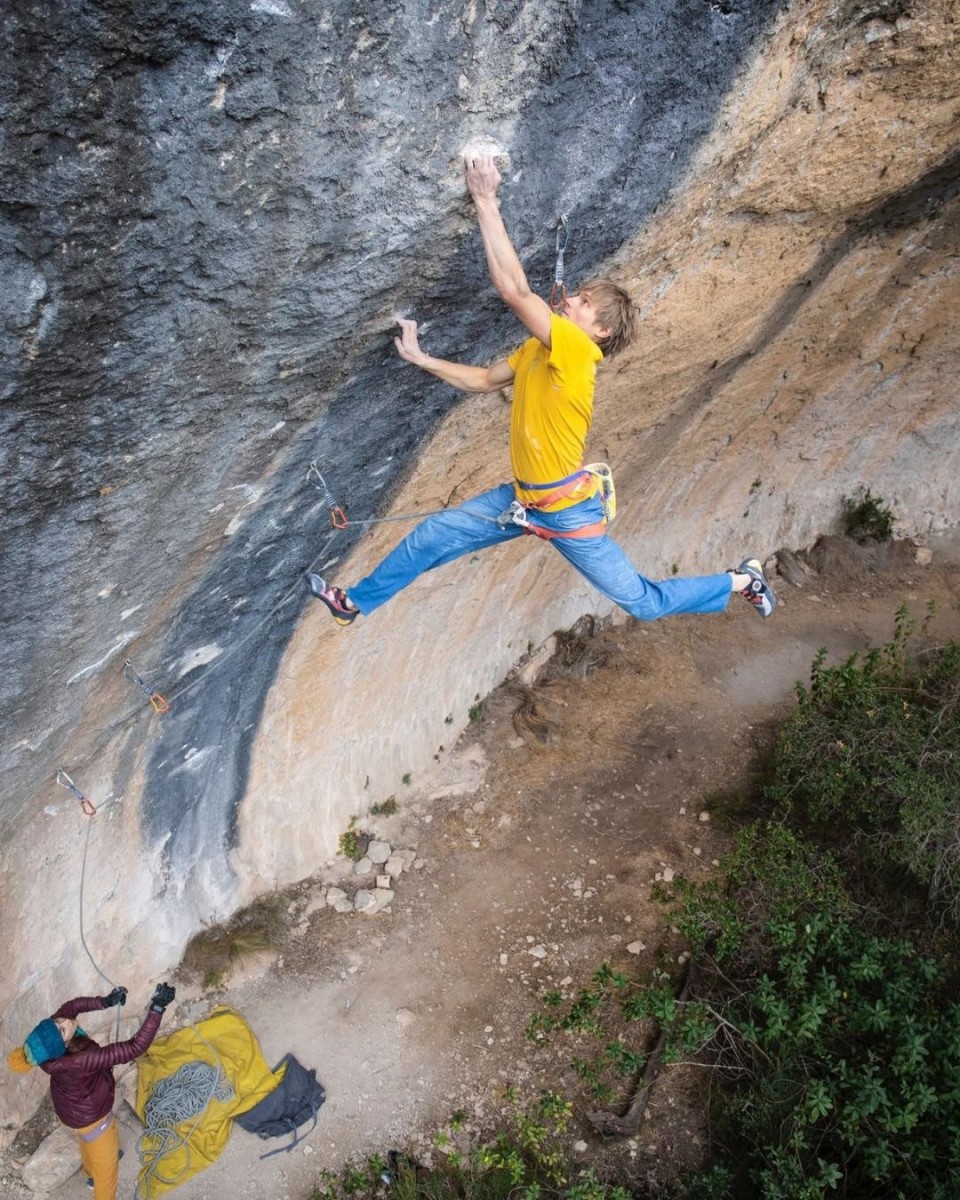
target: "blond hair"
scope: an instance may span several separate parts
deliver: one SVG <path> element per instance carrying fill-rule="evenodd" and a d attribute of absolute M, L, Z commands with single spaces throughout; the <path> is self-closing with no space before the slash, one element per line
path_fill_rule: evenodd
<path fill-rule="evenodd" d="M 589 295 L 598 323 L 610 331 L 606 337 L 597 341 L 605 357 L 609 358 L 625 349 L 633 340 L 637 331 L 637 313 L 629 295 L 621 286 L 606 278 L 598 277 L 582 285 L 578 291 Z"/>

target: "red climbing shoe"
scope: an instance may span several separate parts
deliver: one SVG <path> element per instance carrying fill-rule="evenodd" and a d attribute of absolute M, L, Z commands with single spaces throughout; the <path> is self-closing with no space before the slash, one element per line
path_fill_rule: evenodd
<path fill-rule="evenodd" d="M 737 569 L 737 573 L 750 575 L 750 583 L 739 593 L 750 602 L 762 617 L 767 618 L 772 616 L 777 606 L 777 600 L 772 588 L 763 573 L 761 563 L 755 559 L 744 560 Z"/>
<path fill-rule="evenodd" d="M 324 579 L 316 574 L 307 571 L 305 579 L 310 590 L 329 610 L 337 623 L 344 626 L 351 624 L 359 614 L 359 610 L 350 606 L 346 594 L 342 589 L 328 585 Z"/>

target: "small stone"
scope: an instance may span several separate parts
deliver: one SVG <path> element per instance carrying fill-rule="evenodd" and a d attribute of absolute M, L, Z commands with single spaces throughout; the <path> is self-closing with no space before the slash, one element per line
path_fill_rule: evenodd
<path fill-rule="evenodd" d="M 931 564 L 933 557 L 933 551 L 928 547 L 917 547 L 915 554 L 915 562 L 919 565 L 926 566 Z"/>
<path fill-rule="evenodd" d="M 373 869 L 373 861 L 367 856 L 365 856 L 355 862 L 353 868 L 353 874 L 362 876 L 371 873 Z"/>
<path fill-rule="evenodd" d="M 588 1148 L 588 1144 L 583 1140 L 578 1140 L 573 1144 L 573 1148 L 576 1153 L 585 1153 Z"/>
<path fill-rule="evenodd" d="M 505 967 L 508 963 L 508 953 L 501 953 L 499 956 L 499 964 Z"/>
<path fill-rule="evenodd" d="M 408 865 L 403 857 L 399 853 L 395 853 L 390 856 L 385 865 L 384 870 L 387 876 L 392 879 L 397 879 Z"/>
<path fill-rule="evenodd" d="M 662 873 L 662 880 L 667 883 L 672 882 L 675 876 L 675 871 L 671 868 L 667 866 Z"/>
<path fill-rule="evenodd" d="M 699 847 L 695 847 L 692 851 L 694 855 L 698 857 L 702 855 L 702 849 Z"/>
<path fill-rule="evenodd" d="M 353 901 L 357 912 L 368 914 L 376 912 L 378 905 L 377 900 L 373 892 L 367 889 L 359 889 Z"/>
<path fill-rule="evenodd" d="M 544 945 L 539 944 L 532 947 L 528 952 L 529 955 L 538 959 L 542 959 L 546 957 L 547 951 Z"/>
<path fill-rule="evenodd" d="M 334 887 L 328 889 L 326 900 L 327 905 L 334 908 L 341 902 L 347 899 L 347 894 L 344 890 Z"/>
<path fill-rule="evenodd" d="M 367 855 L 372 863 L 376 865 L 383 865 L 391 858 L 392 849 L 389 843 L 384 841 L 375 840 L 370 843 L 367 849 Z"/>
<path fill-rule="evenodd" d="M 642 951 L 646 949 L 645 945 L 642 941 L 638 940 L 628 944 L 626 948 L 627 952 L 633 955 L 639 955 Z"/>
<path fill-rule="evenodd" d="M 709 811 L 700 811 L 698 820 L 702 823 L 706 823 L 710 822 L 711 818 Z"/>

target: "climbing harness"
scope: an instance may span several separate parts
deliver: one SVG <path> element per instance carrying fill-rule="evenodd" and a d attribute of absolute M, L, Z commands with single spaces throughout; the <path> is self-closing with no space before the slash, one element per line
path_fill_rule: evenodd
<path fill-rule="evenodd" d="M 151 689 L 133 667 L 131 660 L 125 659 L 123 673 L 126 678 L 137 685 L 147 698 L 156 712 L 162 714 L 169 712 L 169 703 L 160 693 Z"/>
<path fill-rule="evenodd" d="M 616 511 L 615 490 L 611 468 L 605 463 L 592 463 L 561 480 L 546 484 L 531 484 L 517 480 L 517 486 L 525 490 L 550 490 L 548 495 L 537 501 L 522 502 L 516 499 L 497 517 L 497 523 L 502 529 L 511 524 L 519 525 L 525 532 L 549 541 L 558 538 L 585 538 L 603 536 L 607 525 L 614 519 Z M 603 520 L 569 530 L 554 530 L 529 522 L 528 510 L 542 510 L 579 489 L 585 480 L 591 478 L 597 480 L 597 490 L 603 510 Z"/>
<path fill-rule="evenodd" d="M 558 218 L 556 229 L 556 261 L 554 279 L 550 292 L 549 305 L 552 310 L 558 311 L 561 307 L 566 298 L 566 290 L 564 282 L 564 255 L 569 234 L 566 218 L 561 214 Z"/>
<path fill-rule="evenodd" d="M 86 816 L 91 817 L 95 816 L 97 812 L 97 808 L 84 794 L 77 786 L 66 772 L 59 768 L 56 777 L 56 783 L 70 791 L 77 799 L 81 805 L 81 809 Z"/>

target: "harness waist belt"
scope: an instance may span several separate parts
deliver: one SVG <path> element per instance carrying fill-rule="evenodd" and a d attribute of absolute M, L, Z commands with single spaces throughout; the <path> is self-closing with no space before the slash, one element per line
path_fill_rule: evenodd
<path fill-rule="evenodd" d="M 528 483 L 520 480 L 515 480 L 516 487 L 526 491 L 542 491 L 548 489 L 553 489 L 548 495 L 539 500 L 523 502 L 526 508 L 537 510 L 546 508 L 578 490 L 584 481 L 592 478 L 591 473 L 581 468 L 571 475 L 561 480 L 549 483 L 539 484 Z"/>
<path fill-rule="evenodd" d="M 111 1112 L 98 1123 L 92 1127 L 76 1131 L 81 1140 L 86 1143 L 90 1143 L 96 1140 L 108 1129 L 113 1120 L 113 1113 Z"/>
<path fill-rule="evenodd" d="M 525 532 L 547 540 L 552 540 L 558 538 L 583 538 L 604 536 L 606 529 L 606 523 L 602 521 L 570 530 L 553 530 L 527 523 L 523 528 Z"/>

